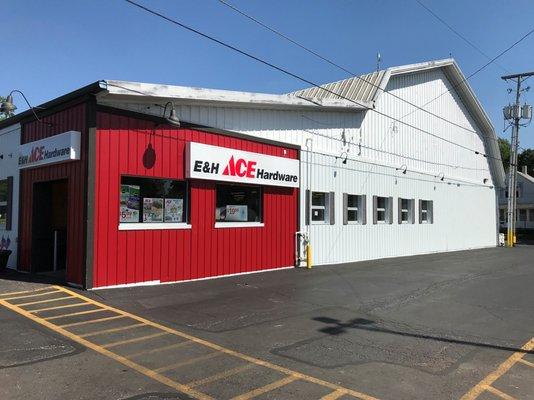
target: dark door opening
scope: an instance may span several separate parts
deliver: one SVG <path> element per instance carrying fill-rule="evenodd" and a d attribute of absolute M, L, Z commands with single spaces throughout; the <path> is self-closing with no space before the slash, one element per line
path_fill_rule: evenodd
<path fill-rule="evenodd" d="M 68 180 L 57 180 L 55 181 L 40 182 L 34 184 L 33 191 L 32 232 L 32 272 L 38 273 L 43 272 L 52 272 L 64 275 L 66 267 L 67 233 L 67 210 L 68 200 L 67 196 Z"/>

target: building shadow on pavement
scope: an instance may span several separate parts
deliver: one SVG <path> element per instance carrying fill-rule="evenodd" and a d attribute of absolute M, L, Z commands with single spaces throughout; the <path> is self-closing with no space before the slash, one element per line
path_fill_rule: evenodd
<path fill-rule="evenodd" d="M 471 346 L 475 347 L 488 348 L 512 352 L 518 352 L 528 354 L 534 354 L 534 350 L 525 350 L 520 347 L 506 346 L 496 344 L 444 337 L 437 336 L 420 333 L 397 330 L 379 326 L 372 320 L 361 318 L 357 318 L 344 322 L 328 317 L 316 317 L 311 319 L 328 325 L 319 329 L 320 332 L 334 336 L 341 335 L 347 333 L 352 329 L 395 335 L 418 339 L 430 340 L 445 343 Z"/>

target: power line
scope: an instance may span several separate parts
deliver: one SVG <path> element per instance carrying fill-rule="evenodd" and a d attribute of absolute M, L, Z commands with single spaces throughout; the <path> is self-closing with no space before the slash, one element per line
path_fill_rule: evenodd
<path fill-rule="evenodd" d="M 347 145 L 362 148 L 407 159 L 433 165 L 445 166 L 457 169 L 461 169 L 477 171 L 487 171 L 487 168 L 476 168 L 459 165 L 436 162 L 414 157 L 409 156 L 373 147 L 359 143 L 357 143 L 330 136 L 302 128 L 300 130 L 314 135 L 320 137 L 334 141 L 341 142 Z M 105 81 L 101 81 L 106 85 L 115 87 L 145 96 L 153 95 L 153 93 L 144 92 L 139 90 L 129 88 L 125 86 L 107 82 Z M 313 122 L 320 124 L 322 123 L 305 116 L 301 115 L 302 118 L 308 119 Z"/>
<path fill-rule="evenodd" d="M 486 59 L 491 60 L 491 57 L 463 35 L 449 24 L 434 11 L 431 9 L 420 0 L 414 0 L 427 11 L 435 18 L 445 26 L 458 37 L 474 49 L 480 54 L 486 58 Z M 496 62 L 495 61 L 495 65 L 496 65 L 503 70 L 509 73 L 507 69 Z"/>
<path fill-rule="evenodd" d="M 349 74 L 354 78 L 362 81 L 372 86 L 378 90 L 406 103 L 426 113 L 460 128 L 476 134 L 477 132 L 469 128 L 447 119 L 428 110 L 424 109 L 413 103 L 397 95 L 386 90 L 380 86 L 368 80 L 363 77 L 331 60 L 298 42 L 277 30 L 271 27 L 254 17 L 237 8 L 235 5 L 231 4 L 224 0 L 219 0 L 219 2 L 233 10 L 239 14 L 288 41 L 305 51 L 311 54 L 333 66 Z"/>
<path fill-rule="evenodd" d="M 142 5 L 131 0 L 125 0 L 126 2 L 162 19 L 214 42 L 247 57 L 263 64 L 267 66 L 310 85 L 334 95 L 378 114 L 421 132 L 429 135 L 437 139 L 487 158 L 495 159 L 501 161 L 501 159 L 485 154 L 485 153 L 460 144 L 430 132 L 411 124 L 372 108 L 369 108 L 363 104 L 323 87 L 316 83 L 300 76 L 290 71 L 269 62 L 254 55 L 222 41 L 169 17 L 156 11 Z"/>
<path fill-rule="evenodd" d="M 518 40 L 490 60 L 471 74 L 463 79 L 457 84 L 453 85 L 452 89 L 449 89 L 441 93 L 441 94 L 430 100 L 421 106 L 423 108 L 449 92 L 453 89 L 455 89 L 480 72 L 499 58 L 505 54 L 525 39 L 529 36 L 534 33 L 534 28 L 533 28 Z M 413 111 L 409 113 L 400 118 L 404 118 L 414 113 L 416 111 Z"/>

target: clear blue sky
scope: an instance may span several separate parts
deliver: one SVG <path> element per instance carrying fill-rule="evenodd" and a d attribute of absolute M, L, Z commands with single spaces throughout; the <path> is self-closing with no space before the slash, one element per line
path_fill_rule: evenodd
<path fill-rule="evenodd" d="M 117 79 L 237 90 L 281 93 L 307 86 L 302 83 L 147 14 L 121 0 L 47 0 L 18 0 L 0 5 L 3 75 L 0 81 L 0 94 L 6 94 L 13 88 L 22 90 L 35 105 L 100 79 Z M 358 74 L 372 71 L 375 67 L 375 54 L 380 50 L 385 67 L 454 56 L 467 76 L 488 61 L 437 21 L 414 0 L 323 0 L 319 1 L 275 0 L 227 0 L 240 8 Z M 233 12 L 215 0 L 138 0 L 146 5 L 317 82 L 323 83 L 344 78 L 347 74 L 305 53 Z M 446 1 L 421 0 L 491 57 L 496 55 L 534 27 L 534 2 L 527 0 Z M 493 121 L 497 132 L 501 133 L 503 125 L 501 110 L 513 97 L 505 92 L 508 86 L 499 77 L 506 73 L 494 64 L 469 80 Z M 497 61 L 512 73 L 534 70 L 534 34 Z M 534 147 L 534 124 L 521 132 L 522 147 Z M 530 80 L 533 90 L 525 94 L 524 99 L 534 103 L 534 77 Z M 17 104 L 23 109 L 22 99 L 16 97 Z M 510 129 L 504 135 L 509 138 Z"/>

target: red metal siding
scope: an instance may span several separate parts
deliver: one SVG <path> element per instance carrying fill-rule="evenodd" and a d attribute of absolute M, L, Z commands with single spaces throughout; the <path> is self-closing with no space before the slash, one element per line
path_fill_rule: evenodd
<path fill-rule="evenodd" d="M 54 135 L 72 130 L 81 132 L 81 160 L 29 169 L 21 170 L 20 197 L 19 244 L 19 269 L 26 272 L 31 270 L 32 211 L 33 193 L 33 184 L 38 182 L 62 179 L 68 179 L 68 204 L 67 227 L 68 232 L 67 251 L 67 263 L 66 278 L 68 282 L 82 285 L 85 250 L 85 232 L 84 211 L 86 194 L 85 187 L 85 180 L 87 164 L 86 133 L 86 105 L 82 103 L 60 111 L 42 119 L 43 123 L 36 121 L 23 124 L 21 142 L 26 143 L 46 138 Z M 46 123 L 54 124 L 49 127 Z"/>
<path fill-rule="evenodd" d="M 164 281 L 177 281 L 288 266 L 294 264 L 293 240 L 297 225 L 297 189 L 264 186 L 263 203 L 264 227 L 215 229 L 215 182 L 195 180 L 190 182 L 190 221 L 192 229 L 170 230 L 118 231 L 120 178 L 123 174 L 178 179 L 184 179 L 184 161 L 185 143 L 191 141 L 290 158 L 298 158 L 297 150 L 279 147 L 197 130 L 155 126 L 153 122 L 99 112 L 97 116 L 94 262 L 94 287 L 158 280 Z M 142 161 L 143 153 L 150 141 L 157 155 L 155 166 L 149 170 L 144 167 Z"/>

